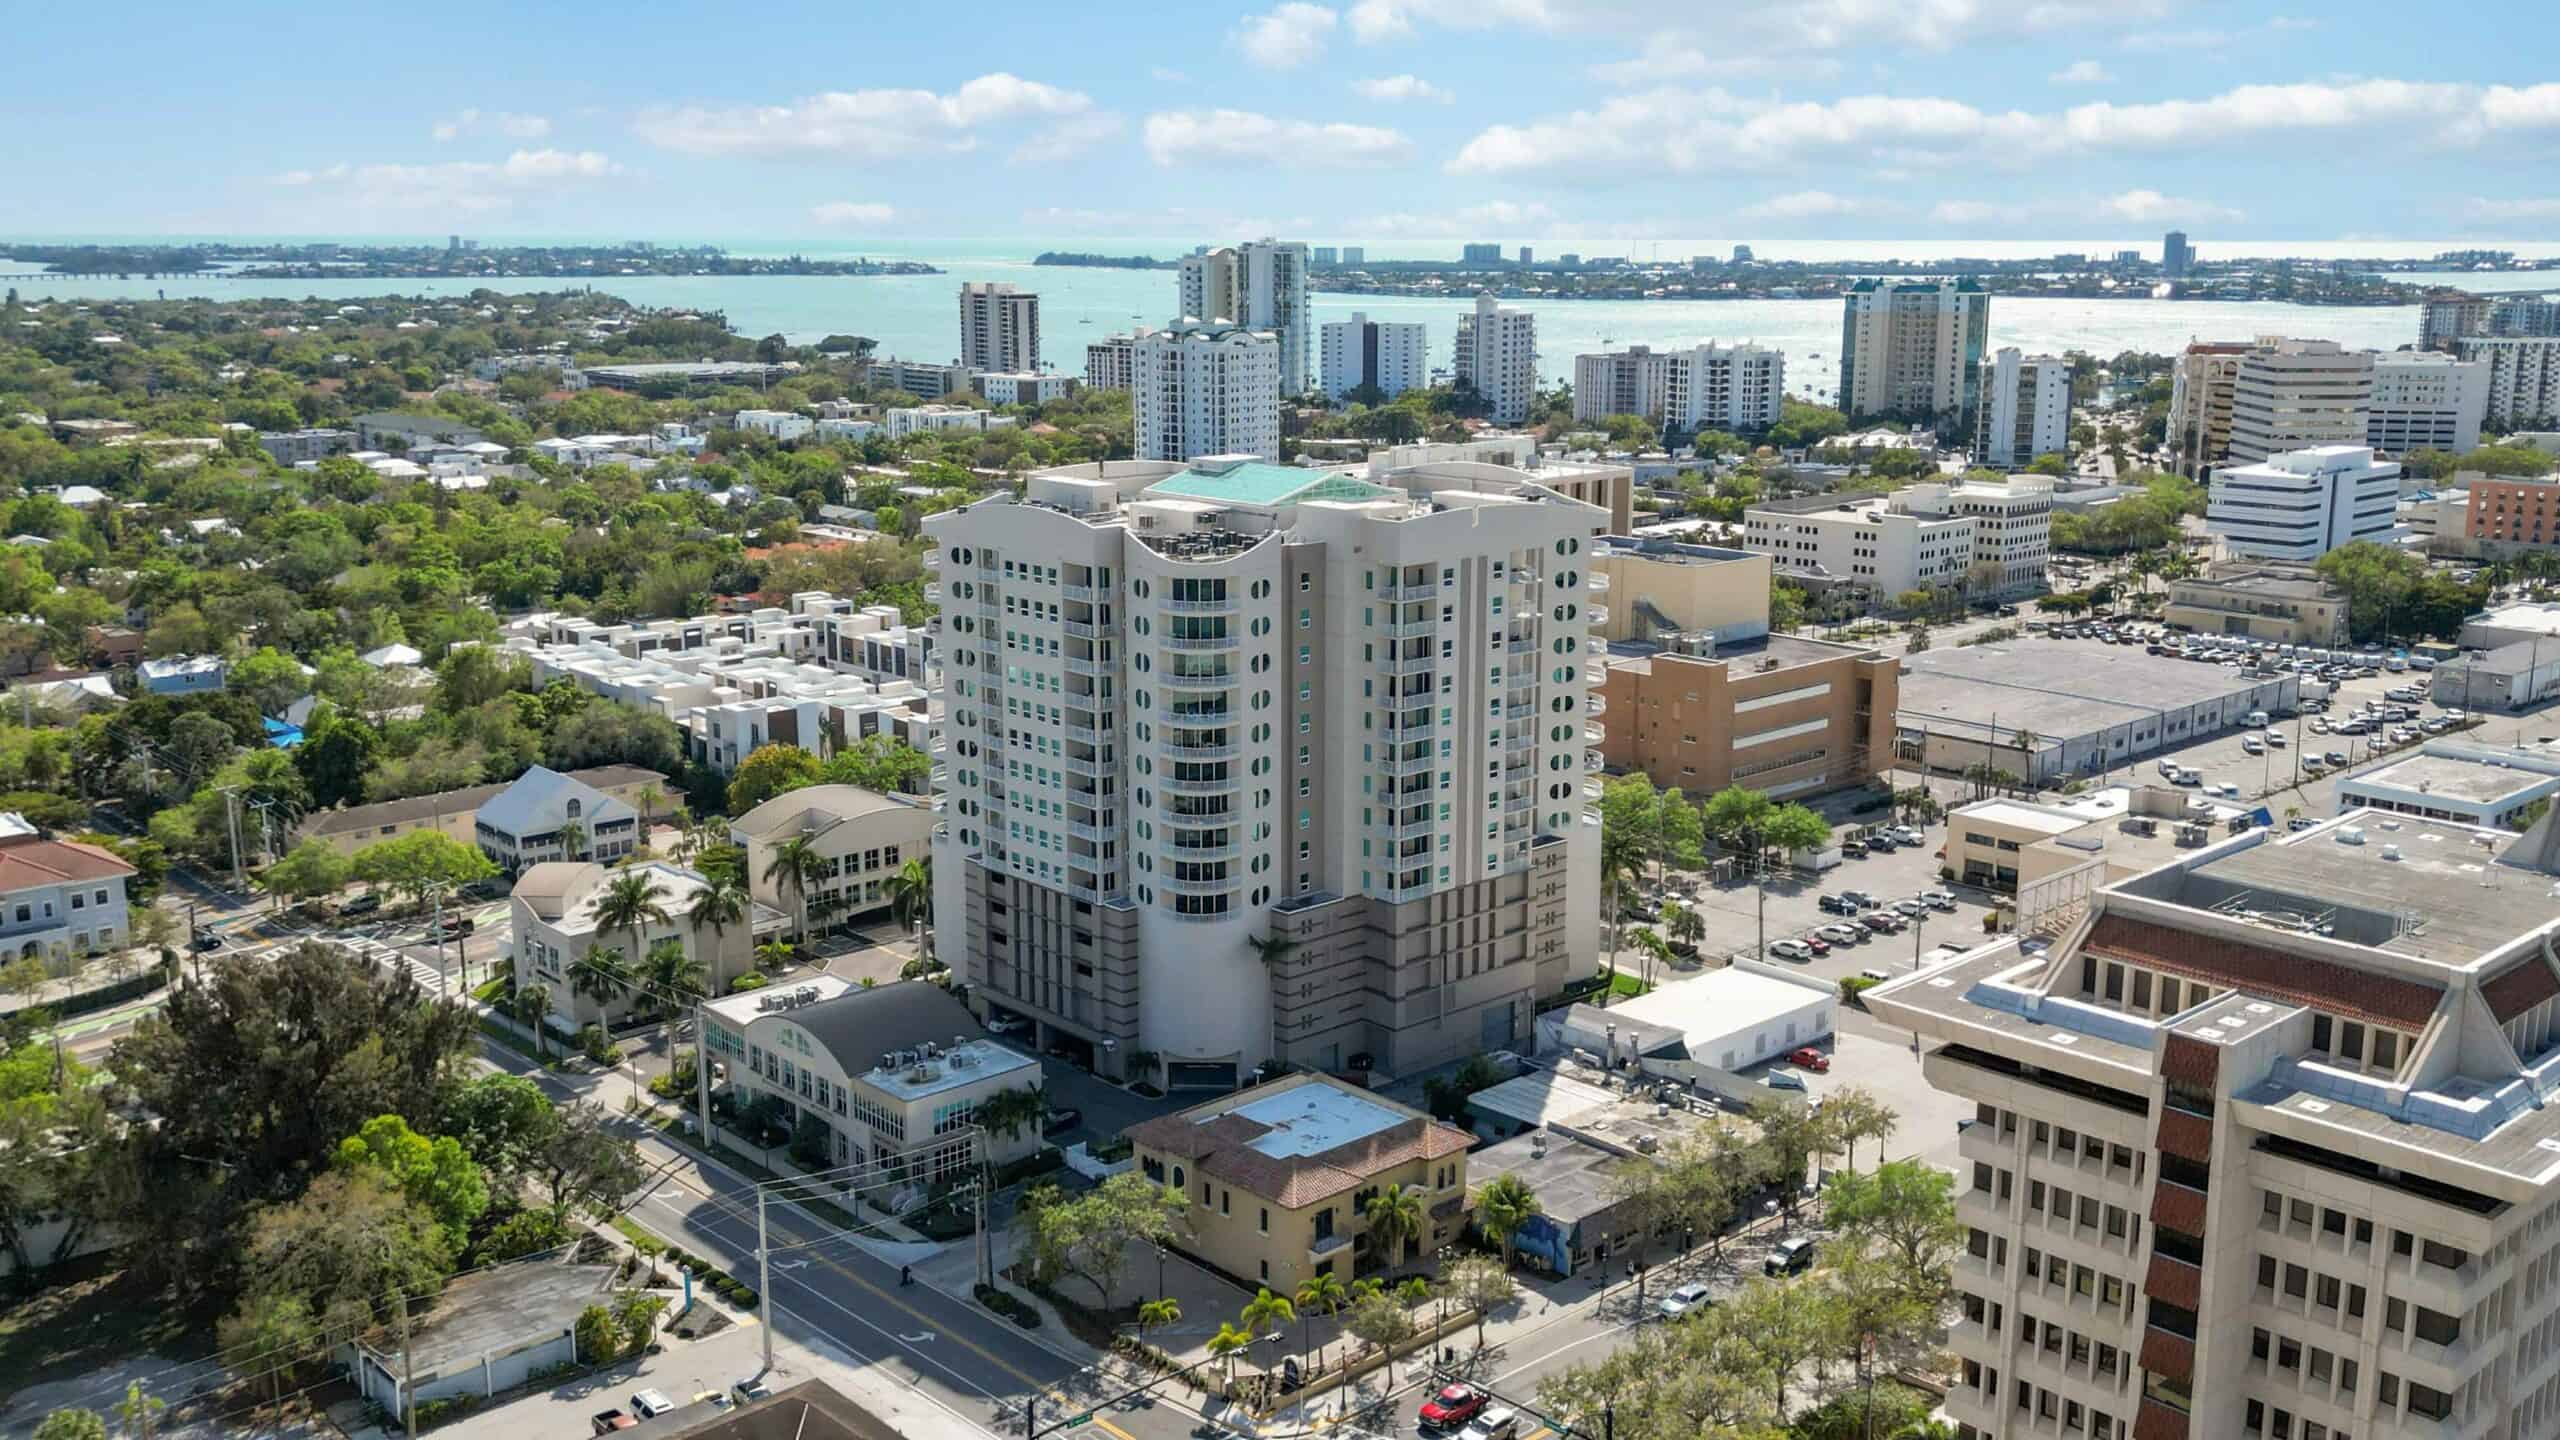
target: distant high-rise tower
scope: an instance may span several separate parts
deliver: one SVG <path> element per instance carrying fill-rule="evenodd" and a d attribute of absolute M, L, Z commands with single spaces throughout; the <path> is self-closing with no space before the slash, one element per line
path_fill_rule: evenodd
<path fill-rule="evenodd" d="M 1732 250 L 1732 263 L 1738 264 L 1747 263 L 1753 261 L 1754 255 L 1752 247 L 1747 244 L 1736 244 Z"/>
<path fill-rule="evenodd" d="M 1278 341 L 1281 387 L 1284 394 L 1298 394 L 1308 387 L 1310 375 L 1310 328 L 1307 289 L 1309 246 L 1298 242 L 1283 242 L 1268 238 L 1183 258 L 1179 268 L 1181 316 L 1202 321 L 1224 321 L 1273 334 Z"/>
<path fill-rule="evenodd" d="M 448 242 L 448 252 L 459 252 L 462 248 L 462 241 L 459 234 L 449 235 Z"/>
<path fill-rule="evenodd" d="M 1363 246 L 1344 246 L 1341 252 L 1343 264 L 1347 266 L 1359 266 L 1365 263 L 1365 251 Z"/>
<path fill-rule="evenodd" d="M 1312 264 L 1329 267 L 1338 263 L 1338 252 L 1335 246 L 1313 246 L 1312 251 Z"/>
<path fill-rule="evenodd" d="M 1525 269 L 1533 264 L 1534 254 L 1533 247 L 1523 245 L 1518 250 L 1518 264 Z"/>
<path fill-rule="evenodd" d="M 1208 455 L 1253 455 L 1274 463 L 1279 459 L 1280 345 L 1273 333 L 1224 322 L 1182 319 L 1166 329 L 1142 333 L 1133 340 L 1131 381 L 1137 459 L 1181 461 Z"/>
<path fill-rule="evenodd" d="M 1456 341 L 1454 375 L 1460 385 L 1471 387 L 1489 403 L 1493 420 L 1513 425 L 1527 419 L 1537 387 L 1535 316 L 1527 311 L 1502 307 L 1491 294 L 1478 295 L 1472 314 L 1461 315 Z"/>
<path fill-rule="evenodd" d="M 1492 243 L 1469 243 L 1462 246 L 1462 264 L 1499 264 L 1502 259 L 1501 245 Z"/>
<path fill-rule="evenodd" d="M 1002 282 L 967 282 L 960 288 L 960 337 L 959 362 L 970 369 L 990 373 L 1026 373 L 1038 370 L 1040 362 L 1039 296 Z"/>
<path fill-rule="evenodd" d="M 1988 326 L 1989 294 L 1973 279 L 1860 280 L 1844 296 L 1839 407 L 1852 415 L 1957 416 L 1959 424 L 1969 429 L 1976 417 Z"/>
<path fill-rule="evenodd" d="M 1986 465 L 2003 468 L 2023 467 L 2043 454 L 2067 451 L 2071 386 L 2070 363 L 2050 355 L 2025 356 L 2015 346 L 1999 350 L 1986 372 L 1975 456 Z"/>
<path fill-rule="evenodd" d="M 1348 320 L 1327 322 L 1320 327 L 1320 383 L 1327 396 L 1338 404 L 1363 386 L 1374 386 L 1386 399 L 1427 384 L 1429 365 L 1426 327 L 1420 323 L 1373 322 L 1357 311 Z"/>
<path fill-rule="evenodd" d="M 2161 265 L 2164 275 L 2171 279 L 2183 278 L 2187 275 L 2195 260 L 2195 252 L 2184 231 L 2170 231 L 2164 236 Z"/>

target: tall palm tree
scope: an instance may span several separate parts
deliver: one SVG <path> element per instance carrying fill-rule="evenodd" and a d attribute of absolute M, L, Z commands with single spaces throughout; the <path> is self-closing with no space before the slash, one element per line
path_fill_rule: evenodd
<path fill-rule="evenodd" d="M 1382 1263 L 1389 1271 L 1400 1267 L 1407 1259 L 1411 1244 L 1423 1233 L 1423 1205 L 1417 1193 L 1400 1186 L 1389 1186 L 1372 1197 L 1364 1210 L 1374 1250 L 1380 1253 Z"/>
<path fill-rule="evenodd" d="M 584 859 L 587 848 L 587 829 L 581 821 L 567 820 L 562 823 L 557 832 L 561 843 L 563 858 L 571 860 Z"/>
<path fill-rule="evenodd" d="M 1163 1328 L 1179 1322 L 1182 1317 L 1181 1305 L 1170 1296 L 1142 1302 L 1138 1308 L 1137 1319 L 1138 1334 L 1142 1340 L 1149 1329 Z"/>
<path fill-rule="evenodd" d="M 669 937 L 652 944 L 644 958 L 640 973 L 645 987 L 662 1013 L 662 1047 L 665 1051 L 670 1077 L 675 1073 L 676 1057 L 673 1029 L 680 1013 L 690 1001 L 702 998 L 707 971 L 702 961 L 681 938 Z"/>
<path fill-rule="evenodd" d="M 927 932 L 920 954 L 930 954 L 929 932 L 932 920 L 932 882 L 930 858 L 909 858 L 889 879 L 886 886 L 893 905 L 893 914 L 902 934 L 912 921 L 921 917 Z"/>
<path fill-rule="evenodd" d="M 642 953 L 644 930 L 649 924 L 671 924 L 672 918 L 664 903 L 672 896 L 658 876 L 646 869 L 627 869 L 613 875 L 596 905 L 594 924 L 600 933 L 625 932 L 630 936 L 629 955 Z"/>
<path fill-rule="evenodd" d="M 1399 1284 L 1394 1292 L 1399 1300 L 1409 1310 L 1418 1308 L 1432 1298 L 1433 1288 L 1430 1279 L 1419 1274 L 1407 1278 Z"/>
<path fill-rule="evenodd" d="M 1309 1344 L 1312 1318 L 1320 1311 L 1329 1316 L 1337 1312 L 1347 1301 L 1348 1295 L 1343 1283 L 1329 1271 L 1320 1271 L 1302 1284 L 1295 1294 L 1294 1302 L 1301 1329 L 1301 1364 L 1311 1377 L 1313 1370 L 1309 1363 Z"/>
<path fill-rule="evenodd" d="M 573 994 L 598 1000 L 600 1009 L 608 1007 L 629 993 L 635 984 L 635 977 L 623 951 L 617 947 L 595 946 L 571 964 L 570 973 Z"/>
<path fill-rule="evenodd" d="M 1274 1293 L 1266 1286 L 1259 1289 L 1257 1295 L 1243 1307 L 1239 1319 L 1248 1335 L 1259 1335 L 1267 1325 L 1285 1325 L 1297 1320 L 1297 1313 L 1290 1300 Z"/>
<path fill-rule="evenodd" d="M 1645 989 L 1650 989 L 1655 966 L 1659 965 L 1667 970 L 1674 959 L 1667 942 L 1653 929 L 1637 929 L 1630 937 L 1643 956 L 1641 979 Z"/>
<path fill-rule="evenodd" d="M 685 912 L 687 922 L 697 934 L 707 927 L 714 936 L 713 951 L 717 954 L 728 926 L 744 922 L 752 911 L 752 899 L 743 879 L 733 872 L 711 872 L 705 874 L 706 883 L 696 891 Z"/>
<path fill-rule="evenodd" d="M 1226 1362 L 1226 1395 L 1231 1398 L 1234 1390 L 1235 1359 L 1251 1346 L 1256 1337 L 1250 1328 L 1241 1328 L 1231 1323 L 1221 1322 L 1219 1329 L 1208 1341 L 1206 1347 L 1209 1354 Z"/>
<path fill-rule="evenodd" d="M 825 862 L 808 836 L 795 836 L 775 845 L 761 876 L 763 883 L 789 890 L 794 897 L 798 917 L 794 935 L 805 939 L 807 928 L 807 890 L 809 885 L 822 877 Z"/>
<path fill-rule="evenodd" d="M 550 1011 L 552 1000 L 550 988 L 538 982 L 519 984 L 507 1003 L 508 1014 L 532 1031 L 537 1059 L 546 1058 L 545 1039 L 545 1021 Z"/>
<path fill-rule="evenodd" d="M 665 804 L 667 796 L 663 786 L 654 782 L 644 786 L 638 793 L 637 797 L 641 804 L 643 825 L 641 835 L 643 843 L 646 844 L 653 825 L 655 808 Z"/>
<path fill-rule="evenodd" d="M 1477 1196 L 1477 1225 L 1500 1244 L 1506 1269 L 1513 1263 L 1515 1238 L 1518 1231 L 1530 1219 L 1542 1213 L 1542 1205 L 1527 1183 L 1514 1174 L 1503 1174 L 1490 1181 Z"/>

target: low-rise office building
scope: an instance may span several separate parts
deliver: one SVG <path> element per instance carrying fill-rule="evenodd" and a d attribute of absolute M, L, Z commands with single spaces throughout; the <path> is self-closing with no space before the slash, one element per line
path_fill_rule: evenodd
<path fill-rule="evenodd" d="M 2015 893 L 2063 873 L 2101 861 L 2102 884 L 2146 872 L 2189 850 L 2253 823 L 2243 808 L 2202 798 L 2192 791 L 2163 785 L 2112 786 L 2075 797 L 2047 802 L 1998 797 L 1950 810 L 1944 865 L 1963 884 Z"/>
<path fill-rule="evenodd" d="M 2401 466 L 2377 459 L 2372 449 L 2359 443 L 2292 450 L 2253 463 L 2225 466 L 2212 472 L 2206 527 L 2230 554 L 2244 558 L 2308 564 L 2354 541 L 2386 541 L 2395 530 Z"/>
<path fill-rule="evenodd" d="M 1045 1089 L 1039 1061 L 985 1035 L 965 1005 L 939 985 L 917 979 L 863 989 L 828 975 L 805 982 L 707 1001 L 702 1007 L 705 1052 L 726 1072 L 721 1087 L 736 1110 L 769 1096 L 794 1126 L 812 1119 L 826 1128 L 824 1148 L 836 1166 L 878 1166 L 875 1176 L 916 1190 L 873 1191 L 871 1197 L 902 1210 L 936 1180 L 1025 1156 L 1043 1143 L 1035 1125 L 1008 1136 L 975 1130 L 976 1111 L 989 1097 L 1011 1089 Z"/>
<path fill-rule="evenodd" d="M 889 437 L 894 441 L 916 433 L 959 430 L 982 433 L 989 430 L 1008 427 L 1017 423 L 1017 417 L 1000 415 L 976 407 L 932 404 L 918 407 L 895 407 L 885 410 L 884 419 Z"/>
<path fill-rule="evenodd" d="M 1360 1268 L 1395 1265 L 1456 1238 L 1464 1230 L 1470 1134 L 1403 1105 L 1322 1074 L 1301 1073 L 1133 1126 L 1126 1131 L 1142 1174 L 1183 1194 L 1189 1207 L 1180 1247 L 1239 1281 L 1287 1294 L 1318 1273 L 1348 1284 Z M 1406 1255 L 1376 1255 L 1365 1210 L 1368 1198 L 1391 1186 L 1415 1194 L 1425 1210 L 1422 1233 L 1406 1238 Z"/>
<path fill-rule="evenodd" d="M 797 440 L 814 433 L 815 421 L 795 412 L 764 409 L 750 409 L 736 412 L 732 423 L 734 429 L 744 433 L 758 435 L 782 442 Z"/>
<path fill-rule="evenodd" d="M 2204 574 L 2171 581 L 2161 619 L 2169 626 L 2198 633 L 2230 635 L 2277 643 L 2333 648 L 2346 645 L 2349 634 L 2348 600 L 2344 591 L 2306 568 L 2237 563 L 2212 566 Z"/>
<path fill-rule="evenodd" d="M 2458 456 L 2478 448 L 2489 396 L 2490 366 L 2486 360 L 2463 360 L 2430 351 L 2377 353 L 2365 444 L 2376 451 L 2398 456 L 2429 448 Z"/>
<path fill-rule="evenodd" d="M 130 864 L 103 847 L 87 843 L 46 838 L 12 812 L 0 827 L 0 958 L 44 960 L 49 974 L 65 974 L 77 958 L 122 949 L 132 943 L 126 884 L 136 872 Z"/>
<path fill-rule="evenodd" d="M 537 765 L 481 804 L 473 820 L 473 837 L 481 850 L 506 873 L 514 874 L 528 865 L 557 860 L 614 862 L 634 854 L 646 844 L 640 817 L 634 807 L 572 776 Z"/>
<path fill-rule="evenodd" d="M 1672 637 L 1669 647 L 1650 654 L 1611 654 L 1601 687 L 1610 719 L 1599 750 L 1609 770 L 1645 773 L 1658 784 L 1701 796 L 1740 783 L 1778 798 L 1798 797 L 1866 782 L 1888 766 L 1898 695 L 1898 662 L 1869 648 L 1770 635 L 1733 645 L 1717 645 L 1708 637 Z"/>
<path fill-rule="evenodd" d="M 1999 484 L 1975 481 L 1914 485 L 1880 497 L 1815 496 L 1751 506 L 1745 511 L 1744 544 L 1775 556 L 1780 579 L 1801 573 L 1826 582 L 1846 582 L 1882 599 L 1909 592 L 1964 588 L 1980 599 L 2030 594 L 2045 587 L 2054 486 L 2046 477 L 2014 474 Z"/>
<path fill-rule="evenodd" d="M 1071 397 L 1080 384 L 1073 376 L 1049 372 L 994 372 L 977 376 L 978 393 L 992 406 L 1021 405 L 1043 405 Z"/>
<path fill-rule="evenodd" d="M 2382 812 L 2505 829 L 2522 829 L 2538 803 L 2560 791 L 2560 748 L 2547 742 L 2530 747 L 2499 747 L 2457 738 L 2426 741 L 2417 754 L 2340 778 L 2337 792 L 2339 812 Z"/>
<path fill-rule="evenodd" d="M 477 826 L 480 809 L 511 786 L 505 782 L 473 786 L 395 800 L 310 812 L 295 830 L 295 842 L 317 838 L 341 856 L 350 857 L 368 845 L 430 829 L 460 843 L 478 844 Z M 649 817 L 668 813 L 676 785 L 657 771 L 635 766 L 615 765 L 571 771 L 561 777 Z"/>
<path fill-rule="evenodd" d="M 777 795 L 730 822 L 730 838 L 747 852 L 746 874 L 754 899 L 787 915 L 806 915 L 811 927 L 823 928 L 891 906 L 896 899 L 889 883 L 909 861 L 926 859 L 936 814 L 925 804 L 849 785 L 807 786 Z M 804 840 L 816 863 L 816 872 L 795 878 L 774 863 L 777 848 Z"/>
<path fill-rule="evenodd" d="M 2300 679 L 2291 673 L 2264 680 L 2233 669 L 2123 649 L 2074 657 L 2068 671 L 2057 672 L 2047 652 L 2007 643 L 1928 650 L 1902 659 L 1895 747 L 1898 760 L 1943 775 L 1961 775 L 1982 764 L 2034 783 L 2070 776 L 2095 776 L 2222 731 L 2249 725 L 2254 715 L 2290 715 L 2299 707 Z"/>
<path fill-rule="evenodd" d="M 518 987 L 541 985 L 551 997 L 551 1023 L 572 1034 L 590 1022 L 611 1025 L 636 1014 L 654 1013 L 658 1001 L 633 990 L 608 998 L 582 991 L 576 980 L 589 953 L 608 946 L 621 952 L 625 965 L 635 969 L 654 944 L 672 939 L 701 967 L 704 993 L 721 994 L 754 963 L 751 924 L 695 925 L 687 913 L 694 897 L 711 883 L 697 871 L 660 860 L 614 869 L 589 861 L 549 861 L 528 866 L 512 889 L 511 961 Z M 612 885 L 635 875 L 644 881 L 667 920 L 645 919 L 636 934 L 627 928 L 602 929 L 598 909 Z"/>

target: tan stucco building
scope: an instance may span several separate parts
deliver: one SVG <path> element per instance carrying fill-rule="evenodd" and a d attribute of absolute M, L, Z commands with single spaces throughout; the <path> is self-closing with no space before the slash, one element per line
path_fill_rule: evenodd
<path fill-rule="evenodd" d="M 2322 647 L 2342 647 L 2348 642 L 2348 600 L 2344 591 L 2304 568 L 2255 564 L 2218 565 L 2204 575 L 2171 581 L 2162 619 L 2168 625 L 2201 633 L 2239 636 L 2255 640 Z"/>
<path fill-rule="evenodd" d="M 1359 1269 L 1398 1264 L 1457 1237 L 1464 1223 L 1469 1135 L 1428 1115 L 1321 1074 L 1297 1074 L 1128 1129 L 1141 1174 L 1182 1192 L 1189 1206 L 1180 1247 L 1248 1285 L 1267 1285 L 1284 1296 L 1321 1271 L 1347 1284 Z M 1370 1198 L 1391 1187 L 1412 1191 L 1422 1206 L 1421 1232 L 1408 1238 L 1403 1256 L 1379 1256 L 1371 1242 L 1366 1210 Z"/>
<path fill-rule="evenodd" d="M 2013 893 L 2095 860 L 2104 864 L 2093 884 L 2106 885 L 2152 870 L 2209 841 L 2223 840 L 2246 815 L 2242 807 L 2207 801 L 2189 791 L 2158 785 L 2111 787 L 2055 804 L 2000 798 L 1979 801 L 1950 811 L 1944 864 L 1958 882 Z"/>
<path fill-rule="evenodd" d="M 1673 650 L 1609 660 L 1603 685 L 1609 723 L 1600 751 L 1612 772 L 1643 772 L 1659 785 L 1699 794 L 1739 783 L 1783 799 L 1864 783 L 1889 763 L 1898 693 L 1897 661 L 1869 649 L 1783 636 L 1766 636 L 1754 642 L 1688 654 Z"/>
<path fill-rule="evenodd" d="M 818 929 L 892 905 L 888 882 L 909 860 L 927 859 L 934 812 L 922 804 L 851 785 L 816 785 L 778 794 L 730 823 L 731 838 L 747 851 L 746 875 L 755 900 L 785 915 L 798 917 L 804 904 L 811 928 Z M 806 838 L 819 858 L 822 873 L 797 891 L 772 869 L 775 849 L 797 838 Z"/>
<path fill-rule="evenodd" d="M 1722 644 L 1751 640 L 1767 634 L 1773 559 L 1769 553 L 1613 535 L 1599 542 L 1590 565 L 1596 577 L 1605 578 L 1608 615 L 1599 632 L 1609 642 L 1650 642 L 1672 632 L 1706 633 Z"/>
<path fill-rule="evenodd" d="M 611 1024 L 652 1011 L 656 1002 L 635 990 L 609 999 L 578 991 L 579 969 L 587 954 L 603 946 L 621 951 L 627 968 L 637 973 L 649 951 L 660 941 L 674 939 L 700 964 L 705 995 L 725 994 L 734 979 L 752 967 L 751 916 L 717 929 L 693 923 L 687 914 L 697 895 L 710 884 L 700 872 L 659 860 L 615 869 L 591 862 L 551 861 L 529 866 L 511 892 L 511 961 L 518 986 L 541 985 L 549 991 L 552 1020 L 570 1033 L 592 1022 Z M 645 921 L 636 936 L 625 929 L 601 930 L 598 911 L 611 885 L 623 877 L 645 876 L 666 919 Z"/>

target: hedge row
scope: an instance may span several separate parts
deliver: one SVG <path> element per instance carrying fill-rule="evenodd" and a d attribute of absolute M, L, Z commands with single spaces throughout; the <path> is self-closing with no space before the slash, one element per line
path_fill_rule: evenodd
<path fill-rule="evenodd" d="M 665 1254 L 669 1262 L 692 1270 L 696 1284 L 717 1294 L 734 1307 L 744 1310 L 756 1309 L 760 1301 L 758 1291 L 702 1257 L 677 1247 L 670 1247 Z"/>
<path fill-rule="evenodd" d="M 1041 1319 L 1036 1309 L 1014 1295 L 989 1285 L 979 1284 L 973 1287 L 973 1294 L 979 1303 L 991 1311 L 1009 1319 L 1020 1328 L 1029 1329 L 1039 1326 Z"/>

